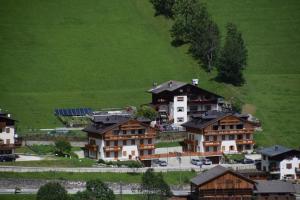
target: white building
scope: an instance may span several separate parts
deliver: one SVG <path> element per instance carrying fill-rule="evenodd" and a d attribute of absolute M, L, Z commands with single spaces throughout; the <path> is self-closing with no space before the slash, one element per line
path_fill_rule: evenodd
<path fill-rule="evenodd" d="M 274 146 L 262 149 L 260 152 L 262 155 L 261 170 L 268 172 L 273 176 L 279 179 L 300 179 L 300 151 L 298 150 L 288 148 L 283 146 L 277 145 Z"/>
<path fill-rule="evenodd" d="M 200 114 L 212 110 L 216 110 L 220 111 L 223 109 L 224 103 L 223 97 L 198 87 L 198 81 L 194 79 L 192 84 L 175 81 L 171 80 L 166 82 L 159 85 L 154 84 L 154 87 L 147 91 L 152 94 L 152 101 L 150 104 L 159 114 L 159 123 L 163 124 L 172 122 L 175 126 L 179 126 L 186 122 L 194 115 Z"/>
<path fill-rule="evenodd" d="M 12 154 L 15 152 L 16 144 L 17 141 L 14 140 L 16 140 L 15 129 L 15 122 L 17 121 L 11 118 L 10 114 L 4 113 L 0 113 L 0 155 L 3 154 Z"/>

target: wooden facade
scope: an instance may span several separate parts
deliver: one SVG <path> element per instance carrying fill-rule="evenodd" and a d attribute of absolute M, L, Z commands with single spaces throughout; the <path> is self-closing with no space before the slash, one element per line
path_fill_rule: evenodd
<path fill-rule="evenodd" d="M 101 134 L 90 132 L 88 132 L 89 143 L 85 146 L 88 151 L 88 156 L 97 159 L 102 159 L 125 160 L 138 159 L 144 155 L 150 155 L 154 154 L 154 148 L 155 150 L 154 141 L 155 143 L 156 130 L 148 125 L 134 119 L 132 119 L 125 122 L 116 125 L 112 125 L 109 127 Z"/>

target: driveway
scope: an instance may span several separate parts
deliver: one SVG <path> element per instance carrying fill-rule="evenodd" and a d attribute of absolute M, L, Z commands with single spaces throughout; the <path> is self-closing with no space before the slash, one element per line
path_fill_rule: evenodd
<path fill-rule="evenodd" d="M 16 161 L 35 161 L 42 160 L 45 158 L 38 156 L 24 155 L 19 155 L 19 158 L 16 159 Z"/>

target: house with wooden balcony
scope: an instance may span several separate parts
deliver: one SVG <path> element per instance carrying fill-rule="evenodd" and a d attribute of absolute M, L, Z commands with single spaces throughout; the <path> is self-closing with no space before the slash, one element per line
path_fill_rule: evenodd
<path fill-rule="evenodd" d="M 15 153 L 15 149 L 19 146 L 21 146 L 21 142 L 20 138 L 18 138 L 15 132 L 15 128 L 16 120 L 12 118 L 10 114 L 0 112 L 0 155 L 7 154 L 13 154 Z"/>
<path fill-rule="evenodd" d="M 186 138 L 184 141 L 184 147 L 185 151 L 198 152 L 222 152 L 226 154 L 244 152 L 253 152 L 253 146 L 255 143 L 253 139 L 253 135 L 255 126 L 252 122 L 248 120 L 248 116 L 240 114 L 230 112 L 214 111 L 209 111 L 205 113 L 194 117 L 189 121 L 181 125 L 186 128 Z"/>
<path fill-rule="evenodd" d="M 288 179 L 289 180 L 296 180 L 296 179 L 300 180 L 300 151 L 295 149 L 293 149 L 278 145 L 273 146 L 269 147 L 259 150 L 262 156 L 261 166 L 261 170 L 262 170 L 269 173 L 273 178 L 284 180 Z"/>
<path fill-rule="evenodd" d="M 278 200 L 294 200 L 297 198 L 295 196 L 298 192 L 299 185 L 288 182 L 275 180 L 254 180 L 247 177 L 240 173 L 227 168 L 223 167 L 219 165 L 206 171 L 191 179 L 190 184 L 190 194 L 188 199 L 195 200 L 232 200 L 236 199 L 241 200 L 253 200 L 251 199 L 264 200 L 269 199 L 273 200 L 277 199 Z"/>
<path fill-rule="evenodd" d="M 159 114 L 158 121 L 160 124 L 169 123 L 179 126 L 184 123 L 190 120 L 191 116 L 195 114 L 200 114 L 210 110 L 223 110 L 225 103 L 223 97 L 212 92 L 206 90 L 202 88 L 198 87 L 198 80 L 194 78 L 192 84 L 178 81 L 171 80 L 161 84 L 160 85 L 154 84 L 152 88 L 147 91 L 152 94 L 152 101 L 150 104 Z"/>
<path fill-rule="evenodd" d="M 135 160 L 139 159 L 142 160 L 146 156 L 154 154 L 155 145 L 154 145 L 156 133 L 156 129 L 150 127 L 150 121 L 145 119 L 137 118 L 133 118 L 132 116 L 112 115 L 103 115 L 98 116 L 94 116 L 91 118 L 91 122 L 83 131 L 87 132 L 88 138 L 88 143 L 85 147 L 87 156 L 94 159 L 113 160 Z"/>

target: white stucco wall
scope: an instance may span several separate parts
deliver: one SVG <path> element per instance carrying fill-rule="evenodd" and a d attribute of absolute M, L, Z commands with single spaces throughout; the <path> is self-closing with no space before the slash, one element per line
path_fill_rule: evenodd
<path fill-rule="evenodd" d="M 292 175 L 296 178 L 295 168 L 299 168 L 300 160 L 299 158 L 295 157 L 291 158 L 293 159 L 285 159 L 280 162 L 280 179 L 284 179 L 286 175 Z M 292 165 L 291 169 L 287 169 L 287 164 L 291 164 Z"/>
<path fill-rule="evenodd" d="M 204 145 L 203 147 L 204 136 L 201 134 L 195 134 L 195 140 L 198 140 L 198 143 L 196 149 L 197 152 L 204 152 Z"/>
<path fill-rule="evenodd" d="M 236 153 L 238 152 L 237 150 L 236 141 L 234 140 L 225 140 L 221 142 L 221 151 L 223 151 L 223 153 L 228 154 Z M 234 146 L 234 150 L 230 150 L 230 146 Z"/>
<path fill-rule="evenodd" d="M 187 96 L 174 96 L 173 114 L 174 118 L 174 124 L 178 126 L 179 126 L 187 121 Z M 176 110 L 180 107 L 184 108 L 182 112 L 178 112 L 178 110 Z M 183 101 L 178 101 L 178 97 L 183 97 Z M 182 122 L 178 122 L 178 118 L 183 118 L 183 121 Z"/>
<path fill-rule="evenodd" d="M 6 126 L 5 128 L 1 129 L 0 128 L 1 133 L 0 134 L 0 139 L 4 141 L 2 142 L 5 144 L 7 144 L 9 143 L 7 143 L 7 139 L 11 140 L 9 141 L 10 143 L 8 144 L 10 144 L 14 144 L 15 141 L 14 140 L 15 131 L 13 126 Z M 6 128 L 9 128 L 9 133 L 6 133 Z"/>

